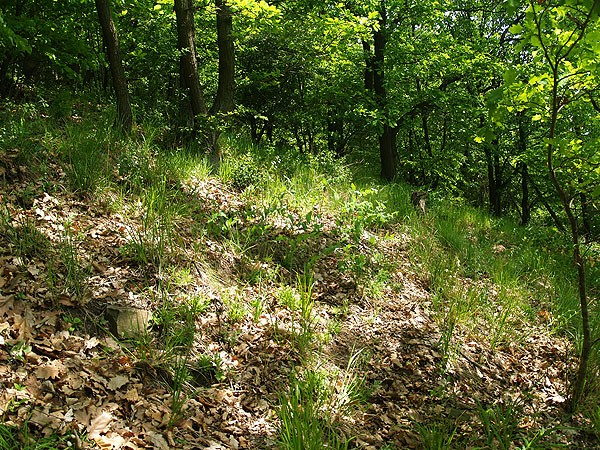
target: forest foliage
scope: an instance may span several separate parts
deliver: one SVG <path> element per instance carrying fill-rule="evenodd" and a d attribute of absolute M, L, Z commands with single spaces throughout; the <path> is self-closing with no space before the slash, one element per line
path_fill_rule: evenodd
<path fill-rule="evenodd" d="M 203 165 L 244 195 L 263 183 L 272 183 L 260 200 L 267 204 L 280 194 L 279 204 L 294 209 L 284 190 L 293 188 L 298 165 L 327 174 L 319 188 L 326 198 L 341 183 L 352 202 L 334 204 L 341 221 L 362 218 L 355 231 L 343 229 L 344 243 L 336 252 L 356 251 L 364 229 L 382 229 L 410 215 L 389 209 L 405 185 L 435 207 L 420 205 L 423 223 L 435 222 L 437 241 L 429 243 L 416 231 L 414 260 L 427 259 L 432 302 L 446 320 L 439 343 L 446 354 L 455 328 L 468 312 L 452 301 L 456 293 L 441 274 L 456 271 L 461 276 L 483 280 L 493 271 L 480 266 L 489 255 L 473 253 L 467 241 L 488 242 L 490 230 L 469 238 L 459 237 L 472 223 L 453 208 L 485 209 L 497 223 L 518 222 L 522 228 L 511 237 L 523 241 L 523 260 L 532 257 L 525 242 L 532 242 L 564 264 L 556 278 L 568 272 L 575 303 L 560 333 L 569 335 L 578 355 L 578 370 L 571 376 L 565 409 L 572 414 L 590 398 L 597 398 L 599 357 L 600 175 L 600 0 L 408 0 L 323 1 L 305 0 L 105 0 L 46 0 L 42 1 L 6 0 L 0 6 L 0 95 L 4 124 L 1 137 L 7 146 L 0 162 L 7 161 L 9 147 L 25 142 L 27 123 L 52 123 L 69 143 L 57 145 L 75 192 L 92 192 L 113 176 L 129 191 L 141 195 L 144 176 L 157 191 L 146 199 L 142 227 L 166 249 L 175 238 L 157 230 L 175 227 L 162 203 L 169 192 L 170 164 L 143 158 L 189 158 L 189 151 L 208 156 Z M 312 319 L 310 281 L 305 269 L 283 261 L 297 275 L 302 327 Z M 249 226 L 248 218 L 215 213 L 208 221 L 224 239 Z M 162 251 L 147 254 L 142 238 L 125 249 L 143 265 L 162 267 Z M 298 228 L 312 228 L 306 241 L 323 235 L 305 204 L 297 212 Z M 90 117 L 104 117 L 107 109 L 115 121 L 101 123 L 106 129 L 87 130 Z M 18 247 L 9 216 L 3 215 L 3 237 Z M 296 379 L 298 389 L 320 390 L 313 376 Z M 132 140 L 149 147 L 132 153 L 114 150 Z M 145 164 L 162 168 L 165 179 L 141 172 Z M 294 416 L 294 404 L 282 400 L 281 415 Z M 104 166 L 103 176 L 95 179 L 91 168 L 99 160 Z M 370 191 L 355 187 L 367 178 L 378 185 Z M 440 248 L 451 255 L 452 263 L 436 260 Z M 497 294 L 511 304 L 513 286 Z M 298 235 L 288 244 L 296 250 L 306 244 Z M 460 295 L 478 305 L 470 286 Z M 357 258 L 348 266 L 359 272 L 366 263 Z M 6 184 L 8 162 L 0 172 Z M 252 233 L 266 232 L 255 223 Z M 290 390 L 292 399 L 305 394 Z M 32 132 L 47 139 L 50 133 Z M 293 441 L 293 429 L 284 438 Z"/>

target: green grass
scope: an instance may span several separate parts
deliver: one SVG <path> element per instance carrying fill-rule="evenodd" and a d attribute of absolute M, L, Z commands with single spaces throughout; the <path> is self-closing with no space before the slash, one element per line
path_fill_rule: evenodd
<path fill-rule="evenodd" d="M 77 248 L 78 238 L 73 232 L 71 223 L 67 221 L 64 225 L 64 231 L 61 243 L 59 247 L 62 272 L 61 273 L 65 291 L 69 294 L 75 296 L 79 299 L 83 298 L 87 292 L 87 280 L 91 272 L 91 266 L 89 262 L 84 262 L 80 256 Z"/>
<path fill-rule="evenodd" d="M 454 441 L 456 433 L 456 428 L 444 421 L 440 421 L 438 422 L 432 422 L 425 424 L 416 424 L 415 428 L 420 438 L 423 450 L 449 450 L 455 448 Z"/>
<path fill-rule="evenodd" d="M 21 427 L 10 426 L 5 424 L 0 423 L 0 450 L 56 450 L 64 448 L 69 445 L 70 436 L 64 436 L 52 435 L 40 438 L 36 437 L 36 433 L 31 430 L 28 423 L 24 423 Z"/>
<path fill-rule="evenodd" d="M 50 240 L 38 229 L 36 220 L 32 217 L 28 215 L 22 215 L 18 220 L 13 220 L 11 213 L 6 205 L 0 205 L 0 235 L 4 237 L 12 248 L 16 255 L 26 258 L 30 258 L 35 256 L 44 257 L 48 253 L 50 246 Z"/>
<path fill-rule="evenodd" d="M 0 139 L 18 150 L 18 161 L 31 161 L 30 173 L 45 174 L 53 154 L 62 158 L 68 189 L 83 196 L 108 198 L 109 209 L 119 211 L 132 226 L 122 254 L 143 269 L 147 280 L 156 275 L 160 282 L 154 332 L 138 340 L 138 356 L 165 367 L 171 375 L 173 422 L 182 417 L 195 377 L 213 380 L 224 377 L 212 355 L 193 356 L 191 350 L 197 337 L 197 321 L 211 303 L 206 298 L 186 293 L 186 286 L 194 283 L 189 260 L 202 254 L 207 237 L 240 262 L 238 286 L 229 291 L 220 286 L 225 321 L 224 331 L 234 342 L 238 327 L 251 317 L 255 321 L 271 309 L 268 296 L 258 296 L 251 304 L 243 293 L 246 282 L 260 290 L 277 288 L 276 305 L 289 308 L 293 322 L 291 342 L 302 360 L 303 370 L 291 378 L 289 389 L 280 395 L 279 437 L 282 448 L 347 448 L 350 439 L 335 426 L 338 418 L 354 410 L 364 397 L 365 381 L 352 364 L 342 370 L 331 369 L 326 375 L 318 368 L 317 327 L 337 334 L 348 311 L 348 304 L 326 324 L 316 323 L 313 269 L 320 258 L 336 255 L 339 271 L 353 279 L 364 299 L 382 301 L 393 289 L 394 264 L 379 247 L 388 239 L 403 235 L 404 249 L 413 269 L 431 294 L 430 307 L 439 326 L 439 346 L 447 363 L 465 338 L 486 340 L 491 349 L 498 349 L 527 337 L 529 322 L 538 320 L 538 311 L 549 312 L 548 332 L 570 337 L 576 344 L 580 334 L 579 306 L 567 239 L 553 231 L 536 225 L 518 227 L 513 220 L 492 218 L 484 211 L 433 194 L 425 217 L 416 213 L 410 201 L 412 187 L 399 183 L 378 183 L 367 173 L 374 168 L 335 160 L 329 155 L 303 155 L 291 149 L 255 145 L 240 136 L 223 135 L 224 160 L 217 167 L 193 144 L 177 149 L 163 149 L 160 127 L 143 123 L 130 138 L 117 139 L 109 130 L 108 117 L 57 127 L 42 121 L 26 121 L 23 114 L 9 120 L 0 133 Z M 79 240 L 68 225 L 55 256 L 32 216 L 15 222 L 6 205 L 0 212 L 0 233 L 17 255 L 28 258 L 43 254 L 52 255 L 50 278 L 74 295 L 85 296 L 89 267 L 78 251 Z M 518 429 L 519 404 L 483 406 L 478 411 L 487 446 L 535 448 L 547 435 L 523 436 Z M 197 198 L 182 192 L 182 183 L 190 186 L 212 177 L 246 206 L 229 210 L 199 203 Z M 444 423 L 433 422 L 415 426 L 425 448 L 451 448 L 455 441 L 455 428 Z M 179 235 L 181 219 L 193 220 L 192 244 L 184 249 Z M 591 406 L 584 411 L 594 433 L 600 433 L 600 413 Z M 590 292 L 597 296 L 599 268 L 590 265 Z M 24 204 L 31 204 L 41 190 L 35 186 L 19 195 Z M 595 371 L 600 364 L 597 350 L 591 363 Z M 591 405 L 597 395 L 590 383 Z M 595 318 L 594 328 L 600 329 L 600 319 Z M 333 241 L 322 248 L 322 240 Z"/>
<path fill-rule="evenodd" d="M 278 413 L 280 421 L 279 438 L 281 448 L 285 450 L 312 450 L 331 449 L 342 450 L 347 449 L 350 443 L 350 439 L 341 436 L 337 431 L 327 411 L 328 396 L 324 378 L 320 373 L 313 371 L 306 371 L 302 376 L 296 375 L 292 376 L 288 392 L 280 397 L 280 405 Z"/>

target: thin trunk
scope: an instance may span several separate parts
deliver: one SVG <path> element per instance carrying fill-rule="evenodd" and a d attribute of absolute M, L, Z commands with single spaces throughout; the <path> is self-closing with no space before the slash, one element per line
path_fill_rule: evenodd
<path fill-rule="evenodd" d="M 591 238 L 591 222 L 589 214 L 589 206 L 588 199 L 585 193 L 581 192 L 579 196 L 581 207 L 582 229 L 583 235 L 588 243 Z M 583 180 L 579 176 L 579 184 L 583 184 Z"/>
<path fill-rule="evenodd" d="M 211 110 L 211 114 L 222 113 L 227 113 L 234 110 L 234 85 L 235 63 L 234 44 L 232 32 L 233 26 L 231 9 L 225 0 L 216 0 L 217 41 L 219 58 L 218 69 L 218 88 L 216 98 Z"/>
<path fill-rule="evenodd" d="M 198 68 L 195 41 L 194 13 L 193 0 L 175 0 L 174 5 L 176 16 L 178 43 L 178 49 L 180 53 L 180 66 L 179 68 L 182 87 L 187 91 L 195 126 L 196 116 L 201 114 L 206 115 L 208 110 L 204 101 L 203 95 L 198 76 Z"/>
<path fill-rule="evenodd" d="M 374 59 L 369 42 L 365 41 L 362 41 L 363 50 L 365 61 L 364 80 L 364 84 L 365 90 L 369 91 L 369 92 L 374 90 Z"/>
<path fill-rule="evenodd" d="M 580 233 L 578 224 L 566 193 L 557 177 L 553 160 L 554 146 L 553 142 L 556 134 L 556 128 L 560 106 L 558 91 L 559 78 L 558 71 L 558 63 L 552 67 L 553 73 L 553 81 L 550 128 L 547 149 L 547 166 L 551 180 L 557 192 L 568 219 L 573 247 L 573 261 L 577 271 L 578 281 L 578 289 L 582 322 L 582 331 L 583 337 L 582 348 L 576 378 L 572 386 L 572 393 L 567 405 L 568 412 L 573 412 L 583 394 L 586 378 L 588 364 L 592 348 L 591 332 L 589 320 L 589 316 L 585 268 L 580 246 Z"/>
<path fill-rule="evenodd" d="M 396 176 L 396 148 L 397 128 L 385 124 L 383 132 L 379 139 L 381 167 L 381 174 L 384 179 L 391 182 Z"/>
<path fill-rule="evenodd" d="M 501 183 L 499 179 L 499 159 L 495 151 L 497 148 L 498 143 L 496 139 L 489 145 L 486 145 L 484 150 L 486 159 L 488 177 L 489 203 L 490 211 L 496 216 L 501 216 Z"/>
<path fill-rule="evenodd" d="M 423 131 L 425 145 L 427 153 L 429 157 L 429 158 L 433 158 L 432 147 L 431 143 L 429 130 L 427 113 L 422 111 L 421 115 Z"/>
<path fill-rule="evenodd" d="M 567 231 L 557 214 L 552 208 L 546 199 L 544 195 L 535 183 L 530 174 L 528 173 L 527 175 L 529 183 L 533 188 L 537 195 L 539 200 L 546 209 L 552 218 L 558 230 L 562 232 L 566 232 Z"/>
<path fill-rule="evenodd" d="M 376 103 L 380 110 L 387 112 L 387 92 L 385 86 L 385 68 L 386 32 L 387 16 L 384 2 L 382 1 L 380 10 L 381 16 L 379 20 L 379 27 L 374 33 L 374 77 L 373 82 Z M 396 175 L 396 146 L 397 128 L 393 128 L 386 119 L 383 126 L 383 130 L 379 137 L 379 141 L 381 168 L 381 176 L 388 181 L 392 181 Z"/>
<path fill-rule="evenodd" d="M 521 184 L 521 225 L 526 225 L 530 222 L 531 216 L 531 209 L 529 197 L 528 178 L 528 165 L 524 162 L 520 162 Z"/>
<path fill-rule="evenodd" d="M 494 201 L 494 214 L 499 217 L 502 215 L 502 192 L 504 184 L 498 151 L 498 141 L 496 140 L 492 143 L 494 143 L 495 152 L 493 157 L 494 163 L 495 185 L 496 189 L 496 195 Z"/>
<path fill-rule="evenodd" d="M 529 223 L 531 216 L 531 204 L 529 199 L 528 170 L 527 164 L 522 160 L 519 164 L 519 171 L 521 175 L 521 225 L 526 225 Z M 527 148 L 527 138 L 523 121 L 524 113 L 518 113 L 518 140 L 517 147 L 520 155 L 524 155 Z"/>
<path fill-rule="evenodd" d="M 328 109 L 327 124 L 327 140 L 328 150 L 332 155 L 335 151 L 335 120 L 332 113 L 331 109 Z"/>
<path fill-rule="evenodd" d="M 127 133 L 131 130 L 133 118 L 129 97 L 127 82 L 121 59 L 117 31 L 113 22 L 111 13 L 109 0 L 95 0 L 95 2 L 102 31 L 104 44 L 107 54 L 115 92 L 117 105 L 117 123 L 122 130 Z"/>

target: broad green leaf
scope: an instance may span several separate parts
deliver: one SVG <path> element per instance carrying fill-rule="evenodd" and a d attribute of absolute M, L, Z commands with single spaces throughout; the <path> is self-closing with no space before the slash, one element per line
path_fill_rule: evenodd
<path fill-rule="evenodd" d="M 523 30 L 524 29 L 522 25 L 518 24 L 515 24 L 509 28 L 509 30 L 512 34 L 516 35 L 520 34 Z"/>

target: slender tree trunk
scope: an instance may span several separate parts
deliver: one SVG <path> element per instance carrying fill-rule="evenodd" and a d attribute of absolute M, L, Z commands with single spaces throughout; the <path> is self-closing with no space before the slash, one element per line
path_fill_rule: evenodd
<path fill-rule="evenodd" d="M 521 225 L 526 225 L 529 223 L 531 216 L 531 206 L 529 198 L 528 171 L 528 165 L 523 161 L 519 161 L 519 170 L 521 177 Z M 523 120 L 524 113 L 518 113 L 518 141 L 517 145 L 520 155 L 524 155 L 527 148 L 527 140 Z"/>
<path fill-rule="evenodd" d="M 373 83 L 375 98 L 377 105 L 381 111 L 385 111 L 387 116 L 387 91 L 385 85 L 385 63 L 387 15 L 384 1 L 382 0 L 380 10 L 381 16 L 379 22 L 379 28 L 374 32 Z M 388 181 L 392 181 L 396 175 L 396 147 L 397 129 L 389 125 L 389 118 L 386 118 L 383 126 L 383 130 L 379 137 L 379 141 L 381 168 L 381 176 Z"/>
<path fill-rule="evenodd" d="M 422 111 L 421 115 L 423 131 L 425 145 L 428 157 L 433 159 L 433 155 L 431 142 L 429 129 L 427 113 Z"/>
<path fill-rule="evenodd" d="M 211 114 L 222 113 L 227 113 L 234 110 L 234 88 L 235 62 L 234 43 L 232 33 L 233 26 L 231 9 L 225 0 L 215 0 L 216 5 L 217 37 L 219 59 L 218 72 L 218 88 L 216 98 L 211 110 Z"/>
<path fill-rule="evenodd" d="M 530 185 L 538 196 L 538 199 L 546 209 L 552 218 L 558 230 L 562 232 L 566 232 L 567 231 L 557 214 L 552 208 L 541 191 L 536 184 L 529 173 L 527 173 L 528 180 Z"/>
<path fill-rule="evenodd" d="M 588 199 L 585 193 L 581 192 L 579 196 L 581 207 L 582 233 L 588 243 L 591 238 L 591 223 L 589 213 L 589 206 Z M 580 185 L 584 183 L 580 176 L 578 180 Z"/>
<path fill-rule="evenodd" d="M 364 81 L 364 86 L 366 91 L 370 92 L 374 90 L 374 60 L 373 55 L 371 49 L 370 43 L 366 41 L 362 41 L 363 51 L 365 60 Z"/>
<path fill-rule="evenodd" d="M 568 412 L 573 412 L 583 394 L 587 373 L 587 369 L 592 348 L 592 344 L 587 293 L 585 268 L 580 246 L 580 235 L 579 226 L 566 193 L 557 177 L 553 161 L 554 146 L 553 142 L 556 134 L 556 127 L 560 105 L 558 90 L 559 81 L 558 68 L 558 63 L 552 66 L 553 74 L 553 81 L 550 128 L 547 149 L 547 165 L 551 181 L 557 192 L 569 223 L 573 248 L 573 262 L 577 269 L 578 283 L 578 289 L 582 322 L 582 333 L 583 341 L 577 374 L 572 386 L 572 391 L 567 406 Z"/>
<path fill-rule="evenodd" d="M 381 175 L 385 180 L 392 181 L 396 175 L 396 148 L 397 128 L 385 124 L 383 132 L 379 139 L 381 167 Z"/>
<path fill-rule="evenodd" d="M 196 117 L 201 114 L 204 115 L 208 114 L 208 110 L 204 101 L 203 95 L 198 76 L 198 68 L 195 41 L 194 13 L 193 0 L 175 0 L 174 5 L 176 16 L 178 43 L 178 49 L 180 53 L 180 66 L 179 68 L 182 87 L 187 91 L 194 120 L 194 125 L 196 128 Z"/>
<path fill-rule="evenodd" d="M 488 177 L 489 198 L 490 210 L 495 216 L 500 216 L 502 211 L 501 204 L 501 190 L 500 169 L 499 158 L 496 153 L 498 143 L 495 139 L 490 145 L 486 145 L 484 150 L 486 158 Z"/>
<path fill-rule="evenodd" d="M 113 22 L 111 13 L 109 0 L 95 0 L 95 2 L 102 31 L 104 44 L 107 54 L 114 87 L 117 105 L 117 121 L 120 128 L 127 133 L 131 130 L 133 118 L 129 97 L 127 81 L 121 59 L 117 31 Z"/>
<path fill-rule="evenodd" d="M 524 162 L 520 162 L 521 184 L 521 225 L 526 225 L 530 222 L 531 216 L 531 210 L 529 197 L 528 174 L 528 165 Z"/>

